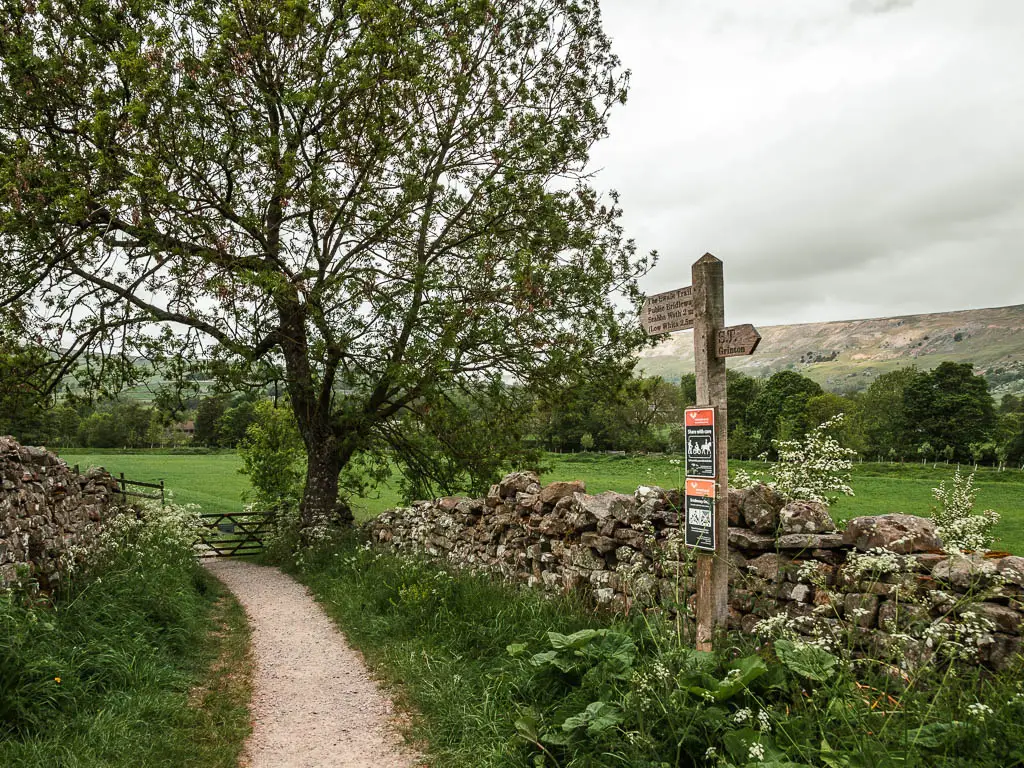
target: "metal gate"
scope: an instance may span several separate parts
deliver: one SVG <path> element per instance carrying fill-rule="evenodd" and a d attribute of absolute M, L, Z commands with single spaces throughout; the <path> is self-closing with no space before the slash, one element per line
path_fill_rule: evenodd
<path fill-rule="evenodd" d="M 254 512 L 240 512 L 238 513 L 210 513 L 199 515 L 203 522 L 203 529 L 196 543 L 196 556 L 200 558 L 215 557 L 229 557 L 259 554 L 264 548 L 263 536 L 271 529 L 271 522 L 267 514 Z"/>

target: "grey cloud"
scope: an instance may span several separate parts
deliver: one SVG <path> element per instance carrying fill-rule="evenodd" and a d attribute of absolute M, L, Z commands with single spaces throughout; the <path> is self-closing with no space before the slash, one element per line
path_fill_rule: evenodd
<path fill-rule="evenodd" d="M 853 0 L 850 4 L 850 8 L 854 13 L 863 14 L 880 14 L 909 7 L 917 0 Z"/>
<path fill-rule="evenodd" d="M 689 283 L 689 265 L 707 250 L 726 261 L 730 322 L 771 323 L 889 315 L 1024 303 L 1024 131 L 1024 53 L 1017 38 L 1024 27 L 1024 2 L 997 0 L 978 5 L 951 0 L 901 4 L 907 12 L 878 15 L 870 24 L 855 24 L 846 6 L 778 0 L 769 18 L 757 4 L 728 0 L 714 6 L 685 0 L 679 5 L 609 2 L 607 25 L 626 64 L 635 70 L 631 102 L 613 118 L 611 139 L 597 149 L 594 162 L 604 168 L 597 182 L 621 190 L 627 231 L 643 250 L 657 248 L 663 257 L 644 285 L 654 292 Z M 871 8 L 896 10 L 894 2 L 872 2 Z"/>

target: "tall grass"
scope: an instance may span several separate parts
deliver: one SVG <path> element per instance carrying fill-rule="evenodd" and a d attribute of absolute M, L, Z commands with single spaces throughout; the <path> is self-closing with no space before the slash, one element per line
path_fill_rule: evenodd
<path fill-rule="evenodd" d="M 379 553 L 348 540 L 305 560 L 297 570 L 330 614 L 415 713 L 410 735 L 427 743 L 437 768 L 585 767 L 745 766 L 859 768 L 898 766 L 1024 766 L 1022 669 L 994 676 L 970 664 L 931 663 L 906 671 L 884 659 L 852 661 L 842 648 L 828 649 L 783 639 L 770 646 L 750 637 L 721 637 L 716 654 L 698 654 L 670 623 L 655 615 L 610 616 L 571 599 L 552 599 L 477 576 L 447 573 L 430 564 Z"/>
<path fill-rule="evenodd" d="M 189 527 L 171 516 L 154 515 L 141 521 L 128 513 L 109 529 L 88 564 L 69 565 L 69 583 L 53 596 L 39 596 L 27 588 L 0 593 L 0 765 L 48 768 L 55 766 L 233 766 L 247 730 L 247 685 L 224 686 L 210 667 L 214 657 L 238 658 L 237 644 L 247 638 L 243 614 L 213 579 L 200 569 L 192 558 Z M 229 629 L 229 634 L 210 632 L 216 626 Z M 247 680 L 243 655 L 239 674 Z"/>

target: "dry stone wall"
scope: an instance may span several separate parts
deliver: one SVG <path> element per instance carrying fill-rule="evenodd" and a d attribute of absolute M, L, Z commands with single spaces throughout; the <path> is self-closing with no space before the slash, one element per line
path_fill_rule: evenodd
<path fill-rule="evenodd" d="M 74 547 L 89 547 L 117 498 L 117 482 L 104 470 L 92 469 L 80 476 L 71 470 L 63 460 L 42 448 L 22 446 L 9 436 L 0 436 L 0 588 L 6 588 L 27 574 L 44 589 L 52 589 L 60 581 L 60 557 Z"/>
<path fill-rule="evenodd" d="M 853 519 L 839 532 L 825 505 L 799 501 L 788 502 L 767 485 L 730 491 L 728 512 L 730 575 L 729 628 L 750 632 L 767 629 L 765 619 L 808 637 L 855 643 L 857 652 L 890 653 L 908 664 L 924 661 L 944 637 L 993 667 L 1003 668 L 1020 653 L 1024 609 L 1024 558 L 944 554 L 932 521 L 908 515 L 894 514 Z M 586 590 L 598 604 L 617 610 L 659 606 L 670 611 L 693 607 L 695 558 L 681 543 L 681 500 L 678 491 L 642 486 L 632 495 L 609 492 L 589 496 L 582 482 L 558 482 L 542 487 L 533 473 L 509 474 L 482 499 L 447 497 L 384 513 L 366 525 L 373 541 L 400 551 L 421 553 L 459 567 L 489 572 L 551 592 Z"/>

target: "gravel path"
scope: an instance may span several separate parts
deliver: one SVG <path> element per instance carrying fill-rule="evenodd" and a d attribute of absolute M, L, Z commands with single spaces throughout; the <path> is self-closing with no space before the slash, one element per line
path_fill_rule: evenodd
<path fill-rule="evenodd" d="M 240 765 L 252 768 L 412 768 L 422 763 L 391 725 L 392 704 L 372 680 L 360 655 L 353 650 L 304 587 L 277 569 L 224 558 L 206 560 L 207 568 L 237 596 L 249 618 L 255 664 L 252 710 L 253 730 L 246 745 Z"/>

